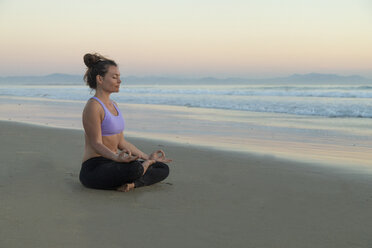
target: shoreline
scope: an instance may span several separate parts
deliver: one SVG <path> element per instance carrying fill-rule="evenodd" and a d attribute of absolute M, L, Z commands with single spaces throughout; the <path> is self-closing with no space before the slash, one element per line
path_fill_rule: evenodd
<path fill-rule="evenodd" d="M 196 149 L 201 149 L 206 151 L 215 152 L 223 152 L 232 154 L 236 154 L 238 156 L 242 156 L 253 157 L 257 159 L 265 159 L 267 158 L 280 161 L 280 163 L 299 164 L 303 165 L 316 166 L 333 169 L 332 168 L 353 172 L 360 172 L 367 173 L 372 175 L 372 167 L 368 165 L 356 164 L 351 165 L 344 163 L 333 163 L 320 160 L 301 160 L 294 157 L 276 156 L 275 154 L 255 152 L 254 151 L 236 150 L 232 149 L 234 148 L 227 149 L 223 146 L 221 147 L 204 145 L 202 144 L 194 144 L 190 142 L 183 142 L 170 139 L 152 138 L 147 138 L 140 135 L 138 136 L 131 133 L 124 136 L 128 139 L 132 139 L 142 143 L 166 143 L 170 145 L 180 147 L 184 147 Z M 35 123 L 30 122 L 7 120 L 1 120 L 0 118 L 0 123 L 10 123 L 29 126 L 34 127 L 56 129 L 70 131 L 74 131 L 84 133 L 84 129 L 73 127 L 63 127 L 55 125 L 44 124 L 35 122 Z"/>
<path fill-rule="evenodd" d="M 318 163 L 344 167 L 372 168 L 372 161 L 369 155 L 372 148 L 372 128 L 371 130 L 372 120 L 346 119 L 330 119 L 277 114 L 255 113 L 240 111 L 228 111 L 212 109 L 202 109 L 174 106 L 169 106 L 123 103 L 118 104 L 124 115 L 126 129 L 125 133 L 126 137 L 138 137 L 172 142 L 185 145 L 189 144 L 221 151 L 238 152 L 271 156 L 299 162 Z M 40 125 L 82 130 L 81 115 L 85 102 L 81 101 L 43 99 L 11 97 L 0 97 L 0 120 L 9 121 L 15 121 Z"/>
<path fill-rule="evenodd" d="M 372 175 L 358 170 L 347 170 L 315 164 L 297 163 L 283 160 L 270 156 L 259 156 L 217 151 L 189 145 L 179 145 L 161 141 L 130 138 L 133 143 L 146 153 L 161 148 L 174 160 L 170 165 L 170 176 L 162 182 L 153 186 L 136 189 L 127 193 L 89 189 L 82 186 L 78 180 L 84 143 L 83 133 L 78 130 L 71 130 L 0 121 L 1 156 L 0 191 L 2 198 L 0 209 L 1 226 L 0 247 L 21 247 L 26 244 L 30 247 L 105 247 L 110 239 L 109 247 L 137 246 L 148 247 L 249 247 L 326 248 L 330 247 L 349 248 L 354 246 L 369 247 L 372 243 L 371 236 L 372 224 L 367 217 L 372 207 Z"/>

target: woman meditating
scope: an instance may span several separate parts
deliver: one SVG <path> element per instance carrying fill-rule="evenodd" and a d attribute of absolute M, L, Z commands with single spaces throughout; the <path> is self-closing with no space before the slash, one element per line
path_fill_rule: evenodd
<path fill-rule="evenodd" d="M 124 119 L 116 103 L 110 100 L 111 93 L 118 92 L 121 83 L 119 70 L 117 64 L 112 60 L 106 58 L 98 54 L 86 54 L 84 57 L 84 62 L 87 68 L 84 79 L 91 89 L 95 89 L 95 96 L 89 99 L 84 109 L 82 119 L 85 132 L 85 148 L 82 165 L 79 178 L 83 185 L 90 188 L 101 189 L 114 189 L 126 192 L 134 188 L 151 185 L 165 179 L 169 173 L 169 168 L 165 163 L 172 161 L 165 157 L 164 151 L 159 150 L 147 155 L 125 139 L 123 134 L 124 126 Z"/>

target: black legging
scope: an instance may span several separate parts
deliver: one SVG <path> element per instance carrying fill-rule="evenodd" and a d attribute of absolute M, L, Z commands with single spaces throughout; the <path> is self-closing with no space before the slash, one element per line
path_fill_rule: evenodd
<path fill-rule="evenodd" d="M 169 174 L 169 168 L 165 163 L 157 162 L 149 166 L 145 174 L 143 176 L 144 169 L 140 161 L 135 161 L 128 163 L 121 163 L 102 157 L 95 157 L 89 159 L 82 163 L 79 179 L 83 185 L 89 188 L 113 190 L 127 183 L 135 183 L 135 187 L 147 186 L 164 180 Z"/>

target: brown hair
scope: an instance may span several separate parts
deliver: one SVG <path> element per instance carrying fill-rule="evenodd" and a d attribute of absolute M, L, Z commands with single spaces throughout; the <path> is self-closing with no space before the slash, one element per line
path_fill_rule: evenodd
<path fill-rule="evenodd" d="M 103 77 L 104 77 L 108 70 L 109 66 L 117 66 L 116 62 L 115 61 L 108 59 L 97 53 L 92 54 L 86 53 L 83 58 L 86 66 L 87 66 L 87 70 L 84 76 L 84 80 L 88 86 L 92 89 L 96 89 L 97 85 L 96 76 L 99 75 Z"/>

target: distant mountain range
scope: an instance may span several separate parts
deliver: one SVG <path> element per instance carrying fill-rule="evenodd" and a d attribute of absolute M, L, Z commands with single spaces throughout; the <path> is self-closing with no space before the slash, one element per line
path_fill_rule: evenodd
<path fill-rule="evenodd" d="M 202 84 L 241 84 L 264 83 L 310 83 L 322 83 L 326 84 L 333 83 L 372 83 L 372 79 L 367 78 L 356 75 L 347 76 L 343 76 L 332 74 L 308 73 L 310 74 L 296 74 L 286 77 L 282 77 L 262 79 L 256 79 L 235 77 L 223 78 L 206 77 L 200 78 L 187 78 L 165 77 L 148 76 L 144 77 L 129 76 L 120 78 L 127 84 Z M 53 74 L 42 76 L 18 76 L 0 77 L 0 84 L 16 84 L 39 85 L 84 85 L 83 79 L 83 75 L 76 75 L 55 73 Z"/>
<path fill-rule="evenodd" d="M 0 77 L 0 83 L 5 83 L 26 84 L 70 84 L 72 85 L 77 84 L 81 84 L 83 81 L 83 76 L 81 75 L 74 75 L 68 74 L 54 73 L 56 74 L 51 74 L 43 76 L 16 76 Z"/>

